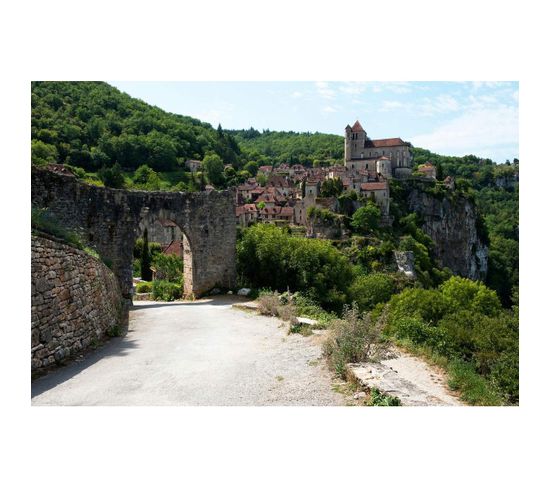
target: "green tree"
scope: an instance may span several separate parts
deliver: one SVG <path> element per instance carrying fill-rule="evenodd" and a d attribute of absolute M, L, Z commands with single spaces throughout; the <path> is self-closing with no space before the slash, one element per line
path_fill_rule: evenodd
<path fill-rule="evenodd" d="M 257 162 L 253 161 L 250 161 L 244 165 L 243 170 L 245 170 L 249 172 L 252 176 L 256 176 L 259 166 Z"/>
<path fill-rule="evenodd" d="M 111 167 L 102 167 L 98 173 L 99 178 L 103 182 L 105 186 L 113 188 L 123 188 L 125 183 L 123 174 L 120 165 L 117 163 Z"/>
<path fill-rule="evenodd" d="M 143 241 L 141 259 L 141 278 L 146 281 L 151 281 L 152 279 L 151 261 L 151 257 L 148 239 L 148 232 L 146 227 L 143 236 Z"/>
<path fill-rule="evenodd" d="M 321 186 L 321 197 L 338 197 L 343 191 L 343 184 L 341 178 L 331 178 L 324 180 Z"/>
<path fill-rule="evenodd" d="M 151 168 L 147 165 L 142 165 L 134 172 L 133 181 L 138 188 L 140 188 L 151 191 L 159 190 L 161 186 L 160 178 L 157 172 L 156 172 Z"/>
<path fill-rule="evenodd" d="M 224 173 L 224 167 L 222 159 L 216 154 L 210 153 L 203 158 L 202 167 L 206 173 L 208 179 L 211 184 L 216 185 L 221 185 L 224 180 L 223 171 Z"/>
<path fill-rule="evenodd" d="M 359 275 L 355 279 L 350 287 L 350 293 L 352 300 L 356 301 L 361 310 L 371 310 L 376 304 L 388 301 L 391 297 L 395 288 L 393 279 L 389 275 L 381 273 L 374 273 L 366 275 Z"/>
<path fill-rule="evenodd" d="M 37 165 L 44 165 L 58 162 L 58 153 L 56 148 L 54 145 L 48 144 L 39 140 L 32 140 L 31 145 L 31 160 L 32 164 Z"/>
<path fill-rule="evenodd" d="M 351 225 L 356 232 L 363 234 L 378 228 L 381 216 L 381 212 L 378 206 L 372 202 L 368 202 L 365 206 L 361 207 L 353 214 L 352 218 Z"/>

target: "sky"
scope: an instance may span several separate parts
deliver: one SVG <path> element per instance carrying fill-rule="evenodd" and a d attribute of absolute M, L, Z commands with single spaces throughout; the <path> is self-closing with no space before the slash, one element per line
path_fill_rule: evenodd
<path fill-rule="evenodd" d="M 109 83 L 132 96 L 170 112 L 195 117 L 216 127 L 219 123 L 226 129 L 243 129 L 248 128 L 308 132 L 319 132 L 343 135 L 345 126 L 359 120 L 371 139 L 399 137 L 416 145 L 440 154 L 460 156 L 471 154 L 489 158 L 499 163 L 519 157 L 519 82 L 485 82 L 287 82 L 109 82 Z"/>

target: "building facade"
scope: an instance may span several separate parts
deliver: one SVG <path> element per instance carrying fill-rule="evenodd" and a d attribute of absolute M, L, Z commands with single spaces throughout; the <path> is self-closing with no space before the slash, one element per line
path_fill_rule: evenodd
<path fill-rule="evenodd" d="M 374 173 L 381 169 L 387 174 L 391 168 L 391 176 L 396 177 L 405 177 L 411 175 L 412 163 L 412 157 L 411 144 L 402 140 L 401 138 L 377 139 L 370 139 L 358 120 L 352 127 L 346 125 L 345 132 L 345 164 L 348 169 L 353 170 L 367 170 Z M 385 157 L 390 162 L 385 162 L 381 165 L 378 160 Z"/>

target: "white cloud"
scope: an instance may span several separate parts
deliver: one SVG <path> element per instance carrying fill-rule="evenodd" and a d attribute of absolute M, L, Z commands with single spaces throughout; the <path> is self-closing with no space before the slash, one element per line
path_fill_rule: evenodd
<path fill-rule="evenodd" d="M 339 90 L 344 93 L 352 95 L 358 95 L 362 93 L 366 90 L 367 86 L 367 82 L 346 82 L 339 86 Z"/>
<path fill-rule="evenodd" d="M 335 90 L 331 88 L 327 82 L 316 82 L 315 84 L 317 91 L 318 94 L 323 98 L 327 99 L 331 99 L 335 98 L 336 94 Z"/>
<path fill-rule="evenodd" d="M 410 82 L 400 81 L 396 81 L 392 82 L 371 82 L 370 85 L 373 92 L 378 93 L 384 91 L 388 91 L 397 94 L 402 94 L 411 92 Z"/>
<path fill-rule="evenodd" d="M 329 113 L 333 113 L 338 111 L 337 109 L 331 106 L 326 106 L 324 107 L 323 107 L 322 111 L 325 112 Z"/>
<path fill-rule="evenodd" d="M 478 90 L 484 88 L 493 89 L 501 87 L 508 86 L 510 82 L 498 81 L 473 81 L 472 84 L 474 90 Z"/>
<path fill-rule="evenodd" d="M 394 110 L 400 110 L 406 108 L 406 106 L 404 103 L 394 100 L 386 100 L 382 102 L 382 106 L 380 110 L 380 111 L 385 112 L 391 111 Z"/>
<path fill-rule="evenodd" d="M 291 98 L 301 98 L 303 95 L 303 93 L 298 91 L 294 91 L 291 95 Z"/>
<path fill-rule="evenodd" d="M 501 149 L 506 148 L 506 152 L 513 152 L 517 148 L 519 141 L 518 109 L 514 107 L 499 107 L 499 108 L 479 110 L 468 112 L 440 126 L 430 133 L 422 134 L 412 137 L 411 141 L 414 145 L 444 154 L 458 155 L 475 154 L 484 157 L 491 157 L 514 158 L 515 154 L 504 155 Z"/>
<path fill-rule="evenodd" d="M 423 115 L 427 116 L 458 111 L 461 107 L 458 101 L 451 95 L 444 94 L 433 98 L 424 98 L 417 108 L 419 115 Z"/>

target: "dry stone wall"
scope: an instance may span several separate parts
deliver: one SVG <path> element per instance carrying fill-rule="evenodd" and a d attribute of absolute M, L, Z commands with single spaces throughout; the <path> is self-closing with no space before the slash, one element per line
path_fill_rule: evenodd
<path fill-rule="evenodd" d="M 123 331 L 127 325 L 126 320 L 127 314 L 118 281 L 114 274 L 104 263 L 85 252 L 53 239 L 32 235 L 31 242 L 31 366 L 33 374 L 39 373 L 51 366 L 64 361 L 95 343 L 104 339 L 109 331 L 115 331 L 118 326 Z"/>

